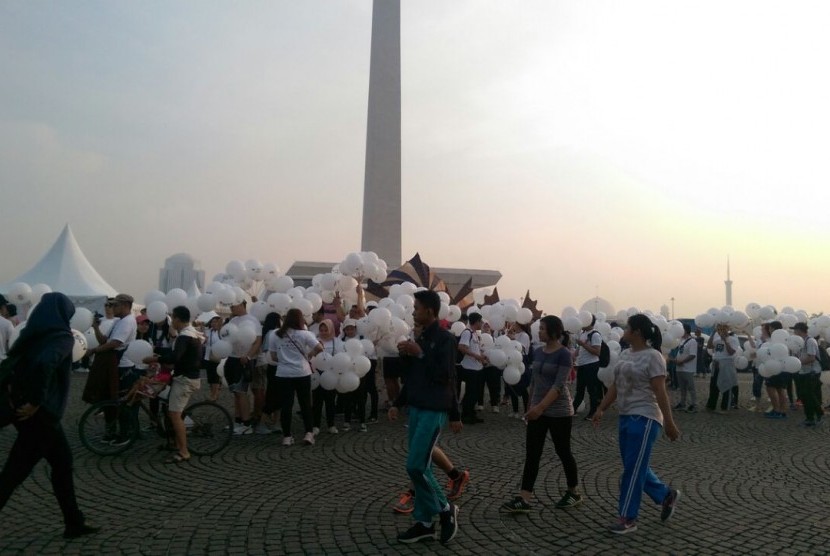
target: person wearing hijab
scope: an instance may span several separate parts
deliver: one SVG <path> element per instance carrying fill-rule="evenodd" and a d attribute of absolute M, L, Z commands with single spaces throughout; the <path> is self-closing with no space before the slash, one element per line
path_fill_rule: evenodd
<path fill-rule="evenodd" d="M 13 492 L 28 476 L 39 461 L 44 458 L 50 464 L 52 487 L 64 517 L 65 527 L 63 538 L 74 538 L 98 532 L 100 528 L 90 526 L 78 506 L 74 490 L 72 453 L 61 425 L 61 420 L 66 408 L 69 391 L 74 340 L 69 323 L 75 312 L 75 307 L 65 295 L 56 292 L 45 294 L 29 316 L 25 327 L 9 351 L 9 357 L 19 357 L 10 381 L 11 399 L 16 409 L 15 428 L 19 431 L 0 476 L 0 510 L 4 507 Z"/>
<path fill-rule="evenodd" d="M 325 405 L 325 412 L 327 429 L 330 434 L 338 434 L 339 431 L 335 424 L 337 394 L 336 390 L 326 390 L 320 386 L 312 391 L 313 419 L 313 432 L 315 436 L 319 434 L 322 421 L 323 406 Z M 318 339 L 322 346 L 324 352 L 332 356 L 345 351 L 344 344 L 336 335 L 334 322 L 327 318 L 321 321 L 318 330 Z"/>

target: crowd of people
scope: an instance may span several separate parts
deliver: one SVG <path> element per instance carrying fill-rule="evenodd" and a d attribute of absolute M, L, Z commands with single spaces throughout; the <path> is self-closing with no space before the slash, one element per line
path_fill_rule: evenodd
<path fill-rule="evenodd" d="M 228 318 L 211 311 L 197 317 L 183 306 L 173 308 L 169 317 L 153 323 L 143 311 L 133 311 L 133 297 L 122 293 L 107 301 L 104 313 L 92 323 L 98 345 L 88 350 L 85 362 L 90 367 L 82 398 L 86 403 L 141 396 L 155 397 L 169 387 L 167 410 L 175 442 L 175 452 L 164 461 L 177 464 L 188 461 L 186 425 L 182 417 L 192 395 L 201 389 L 202 370 L 207 378 L 209 399 L 217 400 L 224 387 L 232 394 L 236 435 L 281 433 L 283 447 L 295 444 L 294 408 L 299 407 L 301 442 L 313 446 L 318 435 L 352 431 L 365 433 L 378 418 L 382 388 L 386 393 L 388 418 L 394 420 L 406 411 L 409 449 L 406 466 L 411 486 L 394 505 L 394 511 L 415 517 L 415 524 L 397 538 L 404 543 L 437 537 L 446 544 L 458 533 L 458 501 L 470 477 L 470 471 L 457 468 L 436 442 L 445 425 L 457 434 L 465 426 L 480 426 L 488 413 L 505 413 L 525 421 L 526 449 L 519 493 L 501 505 L 502 512 L 525 513 L 532 510 L 534 488 L 548 435 L 563 466 L 566 486 L 555 507 L 564 510 L 582 503 L 577 456 L 571 449 L 571 432 L 578 409 L 585 407 L 583 419 L 597 425 L 612 404 L 619 412 L 619 439 L 622 467 L 617 521 L 609 529 L 620 535 L 636 530 L 643 492 L 661 507 L 661 520 L 671 518 L 681 493 L 662 482 L 648 465 L 652 446 L 662 431 L 672 441 L 680 436 L 672 411 L 697 412 L 695 377 L 710 377 L 706 410 L 727 413 L 737 407 L 738 385 L 735 358 L 742 348 L 737 335 L 721 324 L 708 339 L 685 323 L 680 343 L 664 356 L 660 328 L 645 314 L 630 316 L 619 344 L 624 347 L 605 382 L 601 379 L 603 339 L 593 320 L 572 338 L 556 315 L 541 317 L 535 339 L 528 326 L 510 322 L 503 330 L 492 330 L 479 312 L 462 317 L 465 325 L 458 338 L 449 331 L 449 323 L 438 318 L 441 301 L 433 290 L 415 292 L 413 333 L 393 349 L 372 352 L 371 367 L 356 390 L 343 393 L 319 387 L 314 355 L 343 353 L 347 340 L 359 338 L 357 322 L 375 308 L 358 290 L 358 302 L 347 309 L 338 298 L 323 304 L 308 326 L 300 309 L 268 314 L 263 322 L 248 313 L 245 300 L 230 306 Z M 65 516 L 67 538 L 97 531 L 86 523 L 73 496 L 71 453 L 59 424 L 66 404 L 71 348 L 67 336 L 74 307 L 64 295 L 48 293 L 30 316 L 25 331 L 11 347 L 7 301 L 0 295 L 0 358 L 16 360 L 0 391 L 11 396 L 18 436 L 0 477 L 0 508 L 41 457 L 50 462 L 54 490 Z M 806 427 L 813 427 L 822 419 L 820 347 L 804 323 L 796 323 L 792 332 L 802 338 L 798 371 L 761 378 L 754 365 L 753 400 L 760 405 L 764 383 L 770 404 L 766 417 L 782 420 L 798 404 L 803 406 Z M 507 384 L 481 344 L 483 334 L 504 335 L 521 345 L 525 372 L 517 384 Z M 236 342 L 222 364 L 212 351 L 226 324 L 254 328 L 254 342 Z M 782 325 L 777 320 L 763 323 L 760 337 L 746 340 L 756 353 Z M 138 338 L 153 345 L 154 354 L 132 362 L 127 356 L 129 345 Z M 125 425 L 114 420 L 106 440 L 114 444 L 125 442 Z M 431 470 L 433 461 L 449 477 L 445 493 Z M 37 373 L 20 372 L 23 367 L 38 369 Z M 436 532 L 433 517 L 439 518 L 440 532 Z"/>

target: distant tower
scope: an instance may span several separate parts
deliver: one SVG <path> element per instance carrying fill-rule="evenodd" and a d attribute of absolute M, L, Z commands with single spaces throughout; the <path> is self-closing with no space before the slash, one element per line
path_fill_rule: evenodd
<path fill-rule="evenodd" d="M 401 61 L 400 52 L 400 0 L 374 0 L 373 7 L 370 64 L 363 214 L 362 227 L 362 250 L 375 252 L 388 263 L 389 268 L 397 268 L 401 262 Z"/>
<path fill-rule="evenodd" d="M 199 269 L 199 262 L 188 254 L 184 253 L 178 253 L 166 259 L 164 268 L 160 269 L 159 274 L 159 291 L 166 292 L 177 287 L 188 292 L 194 283 L 203 291 L 205 284 L 205 274 L 204 270 Z"/>
<path fill-rule="evenodd" d="M 730 266 L 729 255 L 727 258 L 727 278 L 725 281 L 726 305 L 732 306 L 732 285 L 733 283 L 730 277 Z"/>

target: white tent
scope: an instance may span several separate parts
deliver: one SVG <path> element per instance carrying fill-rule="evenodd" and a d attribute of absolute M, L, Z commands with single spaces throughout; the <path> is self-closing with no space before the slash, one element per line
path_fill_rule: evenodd
<path fill-rule="evenodd" d="M 77 307 L 86 307 L 103 313 L 103 308 L 106 298 L 115 296 L 117 292 L 94 268 L 83 253 L 73 234 L 69 225 L 67 224 L 53 246 L 34 267 L 14 280 L 0 287 L 0 291 L 5 293 L 11 284 L 21 282 L 31 285 L 46 284 L 54 291 L 63 293 L 69 297 Z"/>

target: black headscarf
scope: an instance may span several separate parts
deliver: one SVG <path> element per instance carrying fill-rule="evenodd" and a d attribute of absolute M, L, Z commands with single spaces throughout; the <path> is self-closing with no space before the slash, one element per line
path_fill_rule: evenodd
<path fill-rule="evenodd" d="M 40 301 L 29 315 L 25 325 L 17 339 L 7 354 L 11 356 L 23 351 L 35 341 L 39 341 L 47 337 L 51 340 L 63 337 L 73 338 L 70 326 L 70 320 L 75 312 L 75 306 L 66 295 L 58 292 L 51 292 L 43 295 Z"/>

